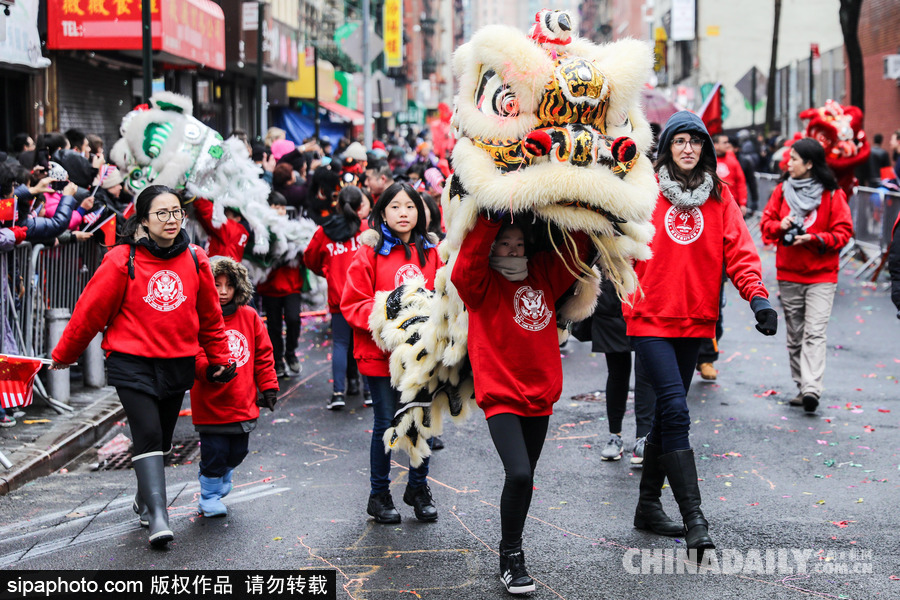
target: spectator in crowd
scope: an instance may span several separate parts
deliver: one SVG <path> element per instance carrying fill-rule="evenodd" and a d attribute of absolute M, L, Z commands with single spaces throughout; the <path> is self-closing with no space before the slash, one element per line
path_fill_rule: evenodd
<path fill-rule="evenodd" d="M 266 147 L 271 148 L 275 142 L 286 139 L 286 130 L 276 127 L 270 127 L 267 131 L 264 140 Z"/>
<path fill-rule="evenodd" d="M 756 176 L 757 171 L 752 160 L 742 155 L 736 138 L 730 137 L 728 139 L 732 150 L 737 158 L 741 168 L 747 189 L 747 196 L 745 217 L 750 217 L 759 210 L 759 194 Z M 765 170 L 763 163 L 758 169 L 760 172 Z"/>
<path fill-rule="evenodd" d="M 367 165 L 365 173 L 365 186 L 372 195 L 376 203 L 381 194 L 394 183 L 394 178 L 392 170 L 388 163 L 381 161 Z"/>
<path fill-rule="evenodd" d="M 883 142 L 883 134 L 877 133 L 873 136 L 870 154 L 868 161 L 868 173 L 866 185 L 877 188 L 881 183 L 882 177 L 881 173 L 883 168 L 891 166 L 891 162 L 890 157 L 885 149 L 881 145 Z"/>
<path fill-rule="evenodd" d="M 293 167 L 290 163 L 282 162 L 276 165 L 272 173 L 272 182 L 273 190 L 279 193 L 285 198 L 287 205 L 296 209 L 300 215 L 306 210 L 306 201 L 308 193 L 306 186 L 297 183 L 297 174 Z"/>
<path fill-rule="evenodd" d="M 891 157 L 895 164 L 893 165 L 895 177 L 900 179 L 900 129 L 893 131 L 890 140 Z"/>
<path fill-rule="evenodd" d="M 32 137 L 28 134 L 23 132 L 14 136 L 10 153 L 14 157 L 18 157 L 21 153 L 35 150 L 35 143 Z"/>
<path fill-rule="evenodd" d="M 338 195 L 343 185 L 339 173 L 326 166 L 320 166 L 312 175 L 308 189 L 306 204 L 308 217 L 319 225 L 336 209 L 338 202 Z"/>

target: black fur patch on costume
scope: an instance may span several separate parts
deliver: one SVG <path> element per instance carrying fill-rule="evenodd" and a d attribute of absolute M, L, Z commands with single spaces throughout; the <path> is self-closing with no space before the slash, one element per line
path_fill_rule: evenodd
<path fill-rule="evenodd" d="M 427 316 L 417 316 L 409 319 L 403 322 L 399 327 L 404 330 L 405 330 L 412 325 L 422 322 L 426 321 L 430 318 Z"/>
<path fill-rule="evenodd" d="M 419 341 L 420 340 L 420 336 L 418 333 L 414 333 L 404 342 L 410 345 L 413 345 Z"/>
<path fill-rule="evenodd" d="M 464 198 L 468 196 L 468 192 L 462 183 L 457 175 L 453 174 L 450 179 L 450 183 L 449 194 L 451 199 L 457 196 Z"/>
<path fill-rule="evenodd" d="M 399 313 L 403 307 L 402 302 L 402 298 L 404 291 L 404 286 L 400 286 L 390 293 L 385 303 L 386 311 L 386 316 L 388 320 L 395 320 L 399 315 Z"/>

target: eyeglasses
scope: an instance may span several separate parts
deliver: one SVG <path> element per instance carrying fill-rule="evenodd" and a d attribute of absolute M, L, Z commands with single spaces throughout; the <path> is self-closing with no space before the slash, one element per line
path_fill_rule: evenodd
<path fill-rule="evenodd" d="M 684 148 L 685 144 L 689 143 L 695 149 L 702 149 L 705 140 L 698 138 L 692 138 L 689 140 L 682 138 L 677 138 L 672 141 L 671 145 L 675 148 L 680 150 Z"/>
<path fill-rule="evenodd" d="M 170 211 L 161 210 L 154 213 L 159 221 L 165 223 L 173 218 L 177 221 L 183 220 L 186 212 L 182 209 L 178 209 Z"/>

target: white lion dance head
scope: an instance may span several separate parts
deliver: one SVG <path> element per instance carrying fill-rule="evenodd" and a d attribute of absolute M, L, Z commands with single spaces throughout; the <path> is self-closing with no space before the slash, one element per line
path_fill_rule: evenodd
<path fill-rule="evenodd" d="M 659 189 L 647 154 L 653 136 L 639 104 L 640 91 L 652 67 L 651 50 L 642 42 L 630 40 L 599 46 L 571 35 L 572 17 L 563 11 L 540 11 L 529 36 L 510 26 L 485 26 L 454 54 L 454 68 L 460 83 L 453 122 L 459 138 L 452 155 L 454 172 L 444 190 L 442 205 L 449 233 L 439 249 L 446 266 L 437 273 L 434 294 L 422 289 L 422 281 L 407 283 L 391 293 L 379 293 L 370 323 L 378 343 L 391 352 L 392 383 L 401 391 L 405 410 L 398 414 L 385 436 L 385 444 L 408 451 L 415 465 L 430 454 L 426 439 L 441 432 L 441 410 L 447 410 L 455 419 L 462 416 L 474 398 L 466 347 L 468 323 L 466 310 L 449 278 L 463 238 L 473 229 L 479 212 L 492 211 L 508 212 L 534 227 L 546 250 L 556 250 L 557 240 L 571 241 L 570 231 L 586 232 L 594 244 L 593 268 L 584 265 L 578 282 L 558 311 L 560 321 L 577 321 L 592 314 L 601 274 L 611 279 L 622 297 L 638 287 L 631 261 L 648 259 L 653 229 L 649 222 Z"/>

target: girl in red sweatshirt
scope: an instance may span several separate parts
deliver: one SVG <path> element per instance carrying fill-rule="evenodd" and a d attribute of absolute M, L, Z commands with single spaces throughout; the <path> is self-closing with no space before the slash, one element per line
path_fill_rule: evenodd
<path fill-rule="evenodd" d="M 532 496 L 534 471 L 543 445 L 554 404 L 561 395 L 563 374 L 556 323 L 555 303 L 575 281 L 574 266 L 566 267 L 557 252 L 539 252 L 529 259 L 525 253 L 525 237 L 520 226 L 479 216 L 476 226 L 465 238 L 451 273 L 451 279 L 468 311 L 468 352 L 474 377 L 476 402 L 485 414 L 491 436 L 503 464 L 506 476 L 500 503 L 501 523 L 500 564 L 501 580 L 511 594 L 534 591 L 534 582 L 526 570 L 522 548 L 522 535 Z M 573 265 L 577 263 L 571 254 L 565 260 Z M 586 244 L 578 242 L 582 253 Z"/>
<path fill-rule="evenodd" d="M 708 524 L 700 508 L 701 501 L 696 466 L 689 439 L 690 417 L 686 400 L 702 339 L 714 337 L 719 310 L 720 277 L 723 267 L 743 298 L 749 301 L 758 322 L 757 329 L 767 335 L 775 335 L 777 315 L 767 300 L 768 293 L 761 279 L 761 262 L 738 205 L 716 174 L 716 160 L 713 143 L 701 118 L 684 110 L 671 116 L 660 136 L 656 169 L 661 190 L 653 216 L 655 234 L 651 244 L 653 258 L 635 265 L 641 288 L 622 306 L 632 344 L 657 395 L 654 419 L 645 444 L 640 494 L 634 522 L 635 527 L 670 536 L 682 536 L 680 528 L 663 511 L 660 499 L 663 482 L 667 477 L 684 521 L 686 547 L 698 554 L 715 547 L 708 533 Z"/>
<path fill-rule="evenodd" d="M 190 394 L 193 424 L 200 435 L 201 457 L 198 476 L 201 486 L 200 511 L 205 517 L 226 516 L 227 509 L 221 500 L 232 490 L 233 471 L 248 454 L 249 433 L 255 429 L 261 406 L 274 411 L 279 386 L 275 370 L 272 346 L 261 318 L 249 304 L 252 298 L 253 290 L 247 270 L 244 266 L 227 257 L 212 258 L 213 274 L 224 319 L 225 331 L 236 378 L 225 385 L 210 383 L 205 376 L 209 362 L 202 352 L 196 356 L 196 380 Z M 262 397 L 257 401 L 257 390 L 261 391 Z"/>
<path fill-rule="evenodd" d="M 341 410 L 345 405 L 345 395 L 358 395 L 360 390 L 357 367 L 352 357 L 352 329 L 340 311 L 341 296 L 346 282 L 348 270 L 359 247 L 359 236 L 364 229 L 359 213 L 369 200 L 357 186 L 347 186 L 341 190 L 338 199 L 338 212 L 328 217 L 314 234 L 304 254 L 304 265 L 315 273 L 326 278 L 328 290 L 328 306 L 331 317 L 332 339 L 333 343 L 332 358 L 333 392 L 327 408 L 331 410 Z M 370 406 L 372 402 L 367 379 L 363 376 L 365 406 Z M 352 362 L 354 374 L 348 371 Z"/>
<path fill-rule="evenodd" d="M 53 369 L 63 369 L 74 363 L 97 334 L 105 330 L 102 346 L 107 352 L 108 381 L 115 387 L 128 419 L 133 439 L 133 465 L 139 486 L 133 506 L 142 526 L 149 526 L 152 546 L 164 546 L 174 538 L 168 522 L 164 465 L 164 455 L 172 451 L 172 437 L 185 392 L 193 385 L 196 356 L 203 351 L 209 364 L 204 375 L 213 382 L 225 382 L 234 377 L 234 372 L 209 261 L 202 249 L 190 244 L 182 226 L 185 213 L 174 190 L 156 185 L 145 188 L 135 201 L 135 213 L 125 225 L 122 242 L 108 252 L 76 304 L 73 314 L 52 354 Z"/>
<path fill-rule="evenodd" d="M 369 323 L 376 292 L 393 290 L 412 277 L 423 277 L 427 289 L 433 289 L 436 271 L 441 264 L 435 244 L 437 240 L 426 235 L 424 205 L 418 193 L 406 183 L 395 183 L 386 189 L 374 206 L 372 217 L 373 227 L 360 237 L 362 244 L 350 265 L 340 304 L 341 313 L 353 329 L 354 353 L 361 373 L 367 377 L 372 395 L 374 423 L 370 449 L 370 473 L 371 489 L 366 511 L 379 523 L 400 523 L 400 515 L 394 506 L 389 487 L 391 454 L 385 451 L 383 437 L 399 405 L 400 393 L 391 386 L 389 363 L 390 355 L 379 348 L 373 340 Z M 429 462 L 427 458 L 418 468 L 410 467 L 408 484 L 403 497 L 404 502 L 414 507 L 417 520 L 428 522 L 437 520 L 437 513 L 427 481 Z"/>
<path fill-rule="evenodd" d="M 803 406 L 807 413 L 815 413 L 822 392 L 827 350 L 826 332 L 838 280 L 839 254 L 853 234 L 852 220 L 846 197 L 827 164 L 823 147 L 815 139 L 803 138 L 791 146 L 788 170 L 782 182 L 775 189 L 762 216 L 760 225 L 765 243 L 776 244 L 776 268 L 787 330 L 787 343 L 792 377 L 798 388 L 799 394 L 789 402 L 792 406 Z"/>

